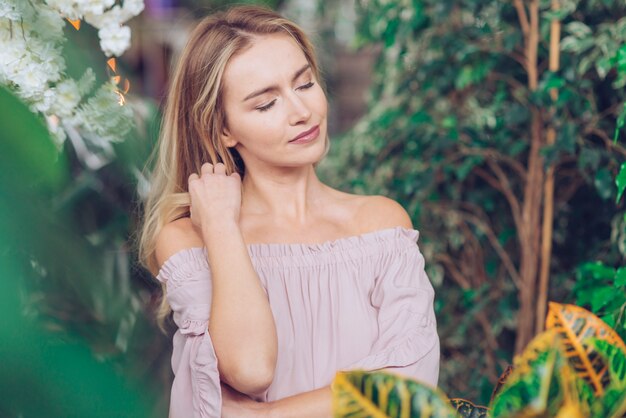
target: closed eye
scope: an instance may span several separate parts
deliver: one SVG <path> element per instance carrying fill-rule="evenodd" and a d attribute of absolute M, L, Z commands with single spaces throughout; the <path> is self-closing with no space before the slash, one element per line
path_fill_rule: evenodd
<path fill-rule="evenodd" d="M 263 106 L 257 107 L 256 109 L 262 112 L 269 110 L 274 104 L 276 101 L 276 99 L 273 100 L 267 104 Z"/>
<path fill-rule="evenodd" d="M 310 82 L 299 87 L 297 88 L 300 89 L 306 89 L 311 88 L 314 84 L 313 80 L 312 82 L 311 80 Z"/>

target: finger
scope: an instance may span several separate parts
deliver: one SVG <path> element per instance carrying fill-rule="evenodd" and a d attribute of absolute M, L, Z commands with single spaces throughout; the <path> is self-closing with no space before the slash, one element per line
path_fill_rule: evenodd
<path fill-rule="evenodd" d="M 201 167 L 201 173 L 204 174 L 212 174 L 213 172 L 213 165 L 209 163 L 204 163 Z"/>
<path fill-rule="evenodd" d="M 222 163 L 217 163 L 214 167 L 214 173 L 217 174 L 225 174 L 226 172 L 226 168 L 224 164 Z"/>
<path fill-rule="evenodd" d="M 188 178 L 188 183 L 192 183 L 191 182 L 198 179 L 199 178 L 198 174 L 194 173 L 192 173 Z"/>
<path fill-rule="evenodd" d="M 240 181 L 241 181 L 241 177 L 239 173 L 235 171 L 235 173 L 234 171 L 231 175 L 231 177 L 235 177 Z"/>

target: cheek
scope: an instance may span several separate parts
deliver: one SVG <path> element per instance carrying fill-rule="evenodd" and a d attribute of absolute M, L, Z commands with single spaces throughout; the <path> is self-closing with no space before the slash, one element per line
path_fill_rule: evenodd
<path fill-rule="evenodd" d="M 317 96 L 316 97 L 315 103 L 318 114 L 323 115 L 321 116 L 326 116 L 328 108 L 328 103 L 325 95 L 322 89 L 320 88 L 319 87 Z"/>
<path fill-rule="evenodd" d="M 269 113 L 259 113 L 257 114 L 251 114 L 240 127 L 241 128 L 237 130 L 240 136 L 240 140 L 249 146 L 253 146 L 257 145 L 263 147 L 270 143 L 274 142 L 277 137 L 281 137 L 282 133 L 283 133 L 280 118 L 273 116 Z"/>

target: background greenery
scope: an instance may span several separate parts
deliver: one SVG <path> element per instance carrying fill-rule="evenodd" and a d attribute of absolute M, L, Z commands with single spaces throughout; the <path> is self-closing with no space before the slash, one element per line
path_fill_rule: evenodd
<path fill-rule="evenodd" d="M 549 299 L 576 302 L 592 308 L 624 335 L 625 285 L 620 267 L 624 256 L 624 216 L 621 202 L 617 206 L 614 179 L 626 154 L 621 144 L 612 142 L 618 117 L 624 113 L 626 74 L 626 7 L 622 1 L 563 1 L 559 12 L 552 11 L 550 1 L 536 2 L 538 11 L 537 87 L 531 87 L 525 37 L 514 2 L 456 1 L 420 1 L 375 1 L 359 1 L 359 44 L 383 43 L 370 96 L 370 109 L 353 130 L 335 142 L 329 159 L 322 165 L 324 177 L 332 184 L 361 193 L 388 195 L 400 201 L 413 217 L 416 228 L 422 232 L 420 244 L 429 263 L 429 272 L 437 290 L 437 311 L 443 350 L 441 384 L 444 390 L 486 404 L 498 375 L 511 360 L 520 315 L 520 293 L 535 282 L 527 283 L 523 277 L 523 246 L 527 241 L 529 226 L 516 219 L 529 200 L 527 186 L 531 181 L 533 126 L 538 126 L 540 170 L 555 167 L 554 230 Z M 562 21 L 559 71 L 547 71 L 551 18 Z M 550 146 L 544 139 L 548 125 L 556 129 L 556 142 Z M 551 88 L 559 89 L 556 101 L 549 94 Z M 537 292 L 532 292 L 530 303 L 537 303 Z M 544 187 L 540 180 L 533 187 Z"/>
<path fill-rule="evenodd" d="M 332 186 L 358 193 L 383 194 L 398 200 L 408 210 L 421 234 L 420 241 L 437 294 L 436 306 L 442 345 L 441 386 L 446 393 L 487 405 L 494 382 L 515 353 L 516 320 L 520 306 L 520 268 L 522 264 L 520 229 L 514 218 L 511 201 L 524 202 L 533 126 L 540 126 L 542 168 L 555 167 L 554 229 L 549 299 L 580 304 L 596 312 L 625 338 L 626 271 L 621 268 L 626 250 L 626 218 L 614 181 L 626 156 L 622 138 L 614 142 L 626 98 L 626 6 L 620 0 L 561 1 L 561 12 L 550 11 L 550 2 L 540 2 L 536 89 L 529 88 L 528 65 L 524 65 L 525 39 L 514 2 L 453 0 L 357 1 L 357 47 L 377 46 L 380 50 L 366 114 L 351 131 L 333 139 L 330 154 L 320 167 L 320 175 Z M 115 144 L 115 157 L 98 169 L 89 168 L 68 141 L 60 152 L 52 149 L 41 124 L 2 91 L 3 126 L 8 127 L 2 135 L 1 225 L 2 285 L 3 340 L 16 345 L 0 344 L 0 354 L 13 360 L 24 347 L 38 347 L 25 362 L 2 362 L 1 380 L 10 375 L 14 395 L 0 404 L 1 416 L 35 416 L 51 402 L 43 396 L 39 404 L 18 394 L 28 390 L 65 400 L 72 391 L 114 409 L 137 411 L 137 416 L 166 417 L 169 398 L 171 339 L 156 328 L 153 315 L 160 296 L 154 279 L 137 265 L 133 240 L 139 216 L 138 204 L 146 180 L 140 173 L 157 136 L 158 104 L 129 97 L 139 111 L 136 129 L 123 143 Z M 556 16 L 562 23 L 559 70 L 548 71 L 549 23 Z M 331 45 L 337 9 L 319 2 L 318 13 L 327 26 L 321 33 L 320 45 Z M 76 367 L 93 372 L 93 387 L 79 374 L 59 375 L 70 359 L 81 358 Z M 94 64 L 102 58 L 85 57 L 72 48 L 69 62 Z M 91 407 L 77 399 L 57 416 Z M 228 2 L 187 1 L 189 7 L 215 7 Z M 67 32 L 82 46 L 95 34 Z M 555 144 L 545 143 L 545 129 L 555 128 Z M 550 96 L 550 89 L 559 89 L 557 101 Z"/>

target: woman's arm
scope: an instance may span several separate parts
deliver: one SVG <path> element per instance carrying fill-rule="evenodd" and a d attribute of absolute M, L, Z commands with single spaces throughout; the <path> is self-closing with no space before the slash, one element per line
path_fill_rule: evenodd
<path fill-rule="evenodd" d="M 332 392 L 329 385 L 318 389 L 267 403 L 265 416 L 268 418 L 297 418 L 301 417 L 320 418 L 329 418 L 333 416 L 332 407 Z"/>
<path fill-rule="evenodd" d="M 268 388 L 272 381 L 277 358 L 277 338 L 274 320 L 266 294 L 253 267 L 238 224 L 231 222 L 222 222 L 221 224 L 208 227 L 202 232 L 203 240 L 207 248 L 213 283 L 213 294 L 209 326 L 209 330 L 218 359 L 218 368 L 223 379 L 238 391 L 252 396 L 260 394 Z"/>
<path fill-rule="evenodd" d="M 212 296 L 210 318 L 208 327 L 218 361 L 218 369 L 224 380 L 238 391 L 252 396 L 262 394 L 272 382 L 277 359 L 277 332 L 268 299 L 250 259 L 239 225 L 241 202 L 241 177 L 236 173 L 227 176 L 225 166 L 221 163 L 213 165 L 206 162 L 201 168 L 201 175 L 190 174 L 189 185 L 191 221 L 198 228 L 207 250 L 212 279 Z"/>
<path fill-rule="evenodd" d="M 214 172 L 212 164 L 204 164 L 200 177 L 196 174 L 190 175 L 189 188 L 191 200 L 191 218 L 184 218 L 168 224 L 162 229 L 157 240 L 156 256 L 160 266 L 176 252 L 185 248 L 206 246 L 211 276 L 210 316 L 208 328 L 218 362 L 219 377 L 238 391 L 253 396 L 262 394 L 272 382 L 277 358 L 277 336 L 273 317 L 267 296 L 253 267 L 239 225 L 239 216 L 241 193 L 241 181 L 238 175 L 226 175 L 223 164 L 217 164 Z"/>
<path fill-rule="evenodd" d="M 223 401 L 222 412 L 222 418 L 298 418 L 302 417 L 313 418 L 328 418 L 332 417 L 332 392 L 329 386 L 324 387 L 311 391 L 296 395 L 276 401 L 270 402 L 257 402 L 236 392 L 222 384 L 222 397 Z"/>

